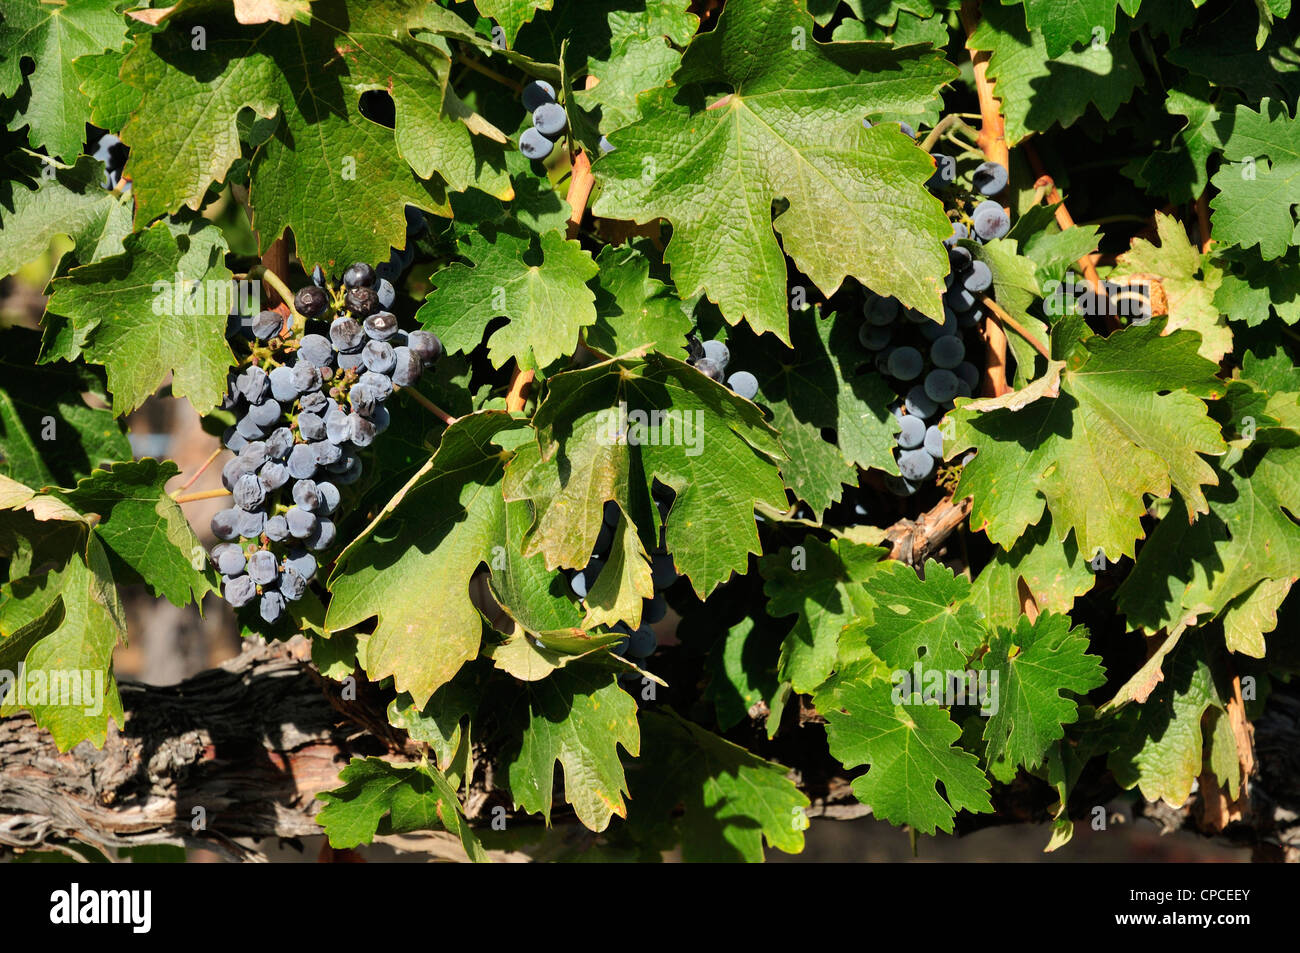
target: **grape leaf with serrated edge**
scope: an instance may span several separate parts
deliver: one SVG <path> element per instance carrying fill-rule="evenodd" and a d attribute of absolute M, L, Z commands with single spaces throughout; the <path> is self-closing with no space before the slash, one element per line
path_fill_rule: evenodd
<path fill-rule="evenodd" d="M 1300 120 L 1291 118 L 1285 105 L 1266 98 L 1260 102 L 1258 111 L 1239 104 L 1234 114 L 1230 132 L 1224 141 L 1223 154 L 1226 160 L 1210 181 L 1219 192 L 1211 200 L 1215 240 L 1246 247 L 1258 246 L 1265 260 L 1280 258 L 1292 243 L 1296 225 L 1292 208 L 1300 199 Z"/>
<path fill-rule="evenodd" d="M 1131 703 L 1112 716 L 1127 729 L 1118 737 L 1107 762 L 1117 781 L 1125 788 L 1138 787 L 1145 798 L 1151 801 L 1162 800 L 1175 807 L 1182 806 L 1191 795 L 1196 779 L 1202 772 L 1205 741 L 1201 725 L 1206 710 L 1213 708 L 1223 710 L 1223 705 L 1207 660 L 1208 652 L 1203 633 L 1196 632 L 1183 639 L 1163 667 L 1163 678 L 1143 703 Z"/>
<path fill-rule="evenodd" d="M 931 704 L 899 705 L 894 703 L 895 686 L 881 673 L 879 663 L 866 659 L 854 663 L 832 676 L 814 695 L 815 708 L 826 718 L 829 752 L 847 768 L 865 764 L 870 769 L 851 783 L 856 798 L 871 807 L 873 815 L 894 824 L 907 824 L 920 833 L 951 832 L 957 811 L 992 812 L 989 781 L 974 755 L 955 746 L 961 732 L 946 710 Z M 944 795 L 940 795 L 936 785 L 943 784 Z"/>
<path fill-rule="evenodd" d="M 952 75 L 937 55 L 919 46 L 896 52 L 874 44 L 821 44 L 809 38 L 805 49 L 792 49 L 791 30 L 801 27 L 810 35 L 813 23 L 798 1 L 740 0 L 727 5 L 715 29 L 694 38 L 670 87 L 649 92 L 639 101 L 643 118 L 609 136 L 617 150 L 599 159 L 592 168 L 602 190 L 592 210 L 596 215 L 645 222 L 662 217 L 672 222 L 675 231 L 664 255 L 679 289 L 687 298 L 704 290 L 733 325 L 744 317 L 754 329 L 788 341 L 785 251 L 821 290 L 832 293 L 850 273 L 880 292 L 937 317 L 946 259 L 938 242 L 950 230 L 939 204 L 922 186 L 933 170 L 932 162 L 892 126 L 861 127 L 866 111 L 920 110 Z M 703 89 L 720 82 L 734 89 L 726 100 L 706 109 Z M 772 221 L 771 202 L 781 197 L 789 205 Z"/>
<path fill-rule="evenodd" d="M 471 861 L 484 861 L 488 858 L 463 813 L 455 791 L 440 770 L 433 764 L 394 764 L 375 757 L 353 759 L 338 776 L 343 786 L 316 796 L 326 804 L 316 817 L 334 849 L 347 849 L 371 842 L 382 826 L 384 834 L 443 829 L 457 836 Z"/>
<path fill-rule="evenodd" d="M 1069 51 L 1057 58 L 1049 58 L 1041 35 L 1029 33 L 1018 21 L 1019 10 L 986 4 L 981 9 L 982 20 L 970 40 L 970 49 L 989 52 L 988 77 L 995 82 L 994 95 L 1001 101 L 1008 145 L 1015 145 L 1032 133 L 1058 125 L 1068 128 L 1084 115 L 1090 105 L 1095 106 L 1103 119 L 1113 118 L 1121 105 L 1127 101 L 1143 77 L 1129 47 L 1128 30 L 1117 31 L 1110 43 Z"/>
<path fill-rule="evenodd" d="M 558 761 L 564 773 L 564 796 L 582 823 L 592 831 L 604 831 L 613 815 L 626 817 L 626 781 L 617 751 L 620 745 L 632 756 L 638 756 L 640 740 L 635 699 L 618 687 L 614 674 L 596 666 L 569 666 L 545 679 L 522 684 L 516 696 L 516 709 L 511 718 L 521 736 L 517 748 L 503 760 L 514 804 L 531 813 L 541 813 L 550 824 L 555 766 Z"/>
<path fill-rule="evenodd" d="M 195 555 L 203 550 L 178 503 L 166 494 L 165 483 L 180 472 L 175 463 L 147 458 L 138 461 L 118 463 L 109 470 L 96 470 L 73 489 L 58 491 L 55 495 L 83 514 L 96 514 L 99 518 L 94 531 L 102 539 L 109 556 L 129 566 L 129 573 L 118 573 L 119 582 L 130 581 L 133 573 L 151 586 L 155 595 L 162 595 L 179 607 L 200 599 L 212 587 L 208 578 L 194 566 Z"/>
<path fill-rule="evenodd" d="M 988 717 L 983 734 L 986 761 L 1001 780 L 1010 781 L 1018 765 L 1030 770 L 1041 764 L 1050 744 L 1064 736 L 1063 727 L 1077 719 L 1077 702 L 1061 692 L 1082 695 L 1106 682 L 1100 657 L 1088 654 L 1088 631 L 1082 626 L 1071 628 L 1069 616 L 1045 612 L 1032 622 L 1022 615 L 1013 627 L 998 627 L 990 638 L 989 649 L 979 663 L 982 669 L 997 677 L 997 706 Z M 1001 761 L 1009 771 L 997 768 Z"/>
<path fill-rule="evenodd" d="M 627 4 L 614 0 L 605 15 L 610 33 L 608 49 L 594 50 L 587 56 L 586 72 L 598 81 L 596 86 L 576 92 L 576 103 L 590 111 L 599 111 L 601 129 L 607 133 L 639 118 L 638 94 L 666 85 L 681 60 L 681 49 L 689 43 L 698 26 L 699 18 L 688 10 L 690 0 L 646 0 L 644 9 L 627 9 Z M 597 15 L 592 0 L 587 0 L 581 7 L 581 16 L 587 18 Z"/>
<path fill-rule="evenodd" d="M 7 583 L 0 592 L 0 629 L 16 629 L 46 613 L 56 599 L 63 599 L 64 617 L 58 627 L 35 643 L 27 653 L 23 665 L 23 678 L 30 688 L 32 677 L 42 677 L 47 693 L 40 702 L 29 698 L 23 707 L 39 726 L 49 731 L 59 751 L 66 751 L 84 740 L 101 749 L 106 739 L 110 718 L 120 727 L 126 722 L 112 667 L 113 648 L 126 637 L 125 611 L 118 595 L 104 548 L 92 532 L 83 538 L 85 548 L 67 555 L 62 568 Z M 16 712 L 18 697 L 10 692 L 0 710 L 0 717 Z M 77 694 L 59 697 L 51 695 L 57 682 Z M 18 688 L 13 682 L 3 682 L 3 688 Z M 76 672 L 76 679 L 69 686 L 67 678 Z"/>
<path fill-rule="evenodd" d="M 986 634 L 977 609 L 968 602 L 972 584 L 963 576 L 956 575 L 953 570 L 931 559 L 926 561 L 923 578 L 909 565 L 892 561 L 881 563 L 871 578 L 870 594 L 875 604 L 872 617 L 851 623 L 840 638 L 850 642 L 865 641 L 871 652 L 885 664 L 901 670 L 908 669 L 920 659 L 928 667 L 952 670 L 965 669 L 968 657 L 984 640 Z"/>
<path fill-rule="evenodd" d="M 407 691 L 420 706 L 466 662 L 478 654 L 482 617 L 469 596 L 469 581 L 481 563 L 493 564 L 493 547 L 506 543 L 505 504 L 498 487 L 505 450 L 494 450 L 493 444 L 510 436 L 509 431 L 522 426 L 500 411 L 469 414 L 447 429 L 436 453 L 363 533 L 340 554 L 328 584 L 332 594 L 325 625 L 331 631 L 346 629 L 377 615 L 378 621 L 366 649 L 366 670 L 373 680 L 392 675 L 397 691 Z M 429 592 L 442 595 L 436 612 L 429 613 Z"/>
<path fill-rule="evenodd" d="M 124 249 L 121 241 L 131 232 L 133 212 L 130 199 L 104 189 L 104 163 L 83 155 L 71 169 L 53 169 L 53 176 L 39 176 L 37 190 L 17 187 L 9 208 L 0 206 L 0 276 L 11 274 L 23 264 L 44 253 L 55 235 L 65 235 L 73 241 L 75 257 L 83 264 L 121 253 Z"/>
<path fill-rule="evenodd" d="M 1271 261 L 1264 261 L 1257 250 L 1236 248 L 1217 250 L 1216 263 L 1222 270 L 1222 280 L 1215 292 L 1213 306 L 1231 320 L 1245 322 L 1248 327 L 1256 327 L 1275 315 L 1290 326 L 1300 321 L 1300 251 L 1292 246 L 1281 257 Z"/>
<path fill-rule="evenodd" d="M 665 849 L 681 844 L 685 862 L 761 862 L 764 858 L 763 843 L 792 855 L 802 851 L 808 799 L 787 777 L 787 769 L 761 758 L 670 711 L 647 711 L 641 715 L 642 747 L 640 759 L 629 769 L 630 806 L 627 825 L 634 838 L 650 840 Z"/>
<path fill-rule="evenodd" d="M 165 31 L 139 39 L 123 64 L 123 80 L 142 92 L 140 104 L 121 132 L 133 152 L 127 171 L 132 176 L 142 215 L 148 217 L 184 206 L 198 207 L 212 181 L 221 181 L 240 154 L 236 117 L 246 107 L 265 119 L 279 116 L 272 135 L 256 150 L 251 169 L 251 199 L 261 247 L 265 248 L 287 228 L 293 229 L 302 261 L 332 266 L 355 259 L 383 261 L 395 237 L 404 234 L 403 205 L 445 212 L 441 189 L 420 181 L 419 174 L 440 173 L 454 191 L 474 185 L 507 198 L 511 193 L 500 154 L 503 135 L 469 113 L 445 87 L 450 61 L 445 51 L 406 35 L 423 24 L 423 7 L 407 0 L 365 5 L 347 13 L 339 0 L 313 3 L 311 22 L 247 27 L 201 10 L 169 18 Z M 363 118 L 356 103 L 362 90 L 389 90 L 398 106 L 394 132 Z M 198 17 L 207 32 L 207 57 L 192 55 L 187 17 Z M 214 76 L 203 70 L 219 52 L 222 66 Z M 481 146 L 473 140 L 496 138 L 497 146 Z M 471 125 L 486 135 L 471 136 Z M 496 159 L 482 152 L 495 148 Z"/>
<path fill-rule="evenodd" d="M 799 545 L 797 553 L 789 548 L 759 558 L 759 569 L 766 580 L 764 591 L 768 598 L 767 613 L 774 618 L 796 615 L 794 627 L 782 642 L 778 672 L 779 679 L 791 682 L 796 692 L 810 693 L 829 676 L 835 664 L 841 632 L 852 622 L 870 625 L 874 601 L 869 583 L 874 583 L 876 565 L 887 550 L 838 539 L 826 544 L 809 535 Z"/>
<path fill-rule="evenodd" d="M 226 393 L 226 374 L 234 359 L 224 334 L 232 297 L 231 272 L 224 266 L 221 246 L 210 243 L 217 230 L 209 225 L 199 236 L 177 238 L 163 221 L 125 239 L 125 253 L 72 269 L 67 276 L 54 279 L 48 311 L 71 320 L 76 334 L 76 342 L 88 362 L 105 365 L 115 414 L 125 414 L 139 407 L 172 372 L 172 393 L 189 398 L 195 408 L 204 411 L 216 405 Z M 198 290 L 182 297 L 182 287 Z"/>
<path fill-rule="evenodd" d="M 651 262 L 642 251 L 634 247 L 609 245 L 602 248 L 596 260 L 599 271 L 595 293 L 596 322 L 583 332 L 586 345 L 608 357 L 615 357 L 646 347 L 682 360 L 686 359 L 685 339 L 692 327 L 692 322 L 672 288 L 651 275 Z"/>
<path fill-rule="evenodd" d="M 1080 553 L 1072 531 L 1061 541 L 1052 532 L 1050 513 L 1041 523 L 1028 529 L 1009 550 L 998 548 L 973 583 L 971 600 L 980 610 L 990 625 L 1014 626 L 1022 613 L 1025 595 L 1029 596 L 1039 611 L 1069 613 L 1076 598 L 1092 589 L 1095 577 L 1088 562 Z"/>
<path fill-rule="evenodd" d="M 84 121 L 90 112 L 88 100 L 79 87 L 72 63 L 79 57 L 117 49 L 127 40 L 126 19 L 110 4 L 97 0 L 64 0 L 60 3 L 14 0 L 4 5 L 4 18 L 0 22 L 0 95 L 12 96 L 23 82 L 22 61 L 30 59 L 35 65 L 29 79 L 31 94 L 27 107 L 10 121 L 10 129 L 28 125 L 32 147 L 46 146 L 51 154 L 71 159 L 79 154 L 85 135 Z"/>
<path fill-rule="evenodd" d="M 431 276 L 434 285 L 415 318 L 438 335 L 448 352 L 471 351 L 481 343 L 487 321 L 496 316 L 509 317 L 509 323 L 488 335 L 488 354 L 494 365 L 501 368 L 512 358 L 524 360 L 531 354 L 543 368 L 572 351 L 581 329 L 596 321 L 595 296 L 585 283 L 597 275 L 599 268 L 577 241 L 567 240 L 557 232 L 544 232 L 533 246 L 531 238 L 501 230 L 482 231 L 466 236 L 459 251 L 473 264 L 455 263 Z"/>
<path fill-rule="evenodd" d="M 1199 336 L 1182 330 L 1163 337 L 1159 321 L 1129 327 L 1103 338 L 1095 337 L 1070 353 L 1068 365 L 1061 373 L 1059 397 L 1040 396 L 1019 410 L 997 409 L 985 413 L 962 407 L 952 413 L 956 434 L 952 455 L 975 447 L 980 451 L 963 469 L 956 496 L 974 495 L 971 524 L 1005 549 L 1050 509 L 1059 539 L 1074 528 L 1081 552 L 1089 558 L 1101 549 L 1110 561 L 1134 553 L 1134 541 L 1143 534 L 1139 518 L 1145 513 L 1144 492 L 1165 498 L 1173 486 L 1192 500 L 1194 513 L 1208 510 L 1202 485 L 1215 483 L 1215 472 L 1198 454 L 1220 455 L 1226 448 L 1201 399 L 1220 395 L 1223 384 L 1214 377 L 1216 366 L 1198 355 Z"/>
<path fill-rule="evenodd" d="M 534 417 L 539 444 L 521 448 L 506 470 L 506 498 L 532 500 L 537 516 L 527 553 L 544 552 L 548 567 L 582 568 L 587 562 L 602 524 L 602 503 L 613 498 L 632 516 L 644 544 L 652 548 L 658 535 L 653 528 L 649 490 L 656 477 L 678 494 L 666 519 L 666 545 L 677 567 L 702 598 L 734 572 L 744 572 L 749 554 L 761 552 L 752 509 L 759 502 L 784 509 L 785 495 L 776 466 L 783 456 L 774 431 L 762 421 L 759 409 L 677 360 L 653 353 L 644 360 L 618 360 L 550 377 L 547 396 Z M 634 412 L 672 412 L 674 424 L 657 429 L 640 426 Z M 681 425 L 690 420 L 690 433 Z"/>
<path fill-rule="evenodd" d="M 107 463 L 131 458 L 133 451 L 120 423 L 104 405 L 90 406 L 82 395 L 90 394 L 98 400 L 106 397 L 102 370 L 81 365 L 35 366 L 39 343 L 37 335 L 25 329 L 12 328 L 0 333 L 0 472 L 33 487 L 68 486 Z"/>
<path fill-rule="evenodd" d="M 900 425 L 887 406 L 897 398 L 883 377 L 875 372 L 859 373 L 860 367 L 871 359 L 857 338 L 862 318 L 845 312 L 822 318 L 816 309 L 791 314 L 791 347 L 773 346 L 772 340 L 737 331 L 727 342 L 733 353 L 728 367 L 750 371 L 760 383 L 756 402 L 769 409 L 789 459 L 781 467 L 786 485 L 819 514 L 842 497 L 843 485 L 858 482 L 857 467 L 874 467 L 895 475 L 898 471 L 892 452 Z M 823 438 L 822 429 L 834 428 L 837 440 L 833 443 Z"/>
<path fill-rule="evenodd" d="M 1220 484 L 1207 493 L 1211 511 L 1190 525 L 1182 498 L 1177 498 L 1142 549 L 1134 567 L 1116 593 L 1116 601 L 1131 625 L 1153 632 L 1191 616 L 1218 615 L 1232 601 L 1260 584 L 1300 579 L 1300 529 L 1292 520 L 1300 509 L 1300 447 L 1292 434 L 1285 445 L 1270 446 L 1263 440 L 1257 441 L 1234 466 L 1221 473 Z M 1254 656 L 1263 656 L 1263 631 L 1255 631 L 1231 647 Z"/>
<path fill-rule="evenodd" d="M 1150 274 L 1159 276 L 1167 304 L 1166 334 L 1183 327 L 1201 334 L 1200 356 L 1217 363 L 1232 350 L 1232 334 L 1214 301 L 1222 276 L 1221 270 L 1192 243 L 1184 227 L 1172 216 L 1156 211 L 1155 216 L 1159 246 L 1139 237 L 1134 239 L 1129 250 L 1119 257 L 1117 272 L 1124 274 Z"/>

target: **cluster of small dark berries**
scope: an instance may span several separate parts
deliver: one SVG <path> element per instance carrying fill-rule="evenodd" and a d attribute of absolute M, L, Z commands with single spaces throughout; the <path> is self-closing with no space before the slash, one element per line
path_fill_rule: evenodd
<path fill-rule="evenodd" d="M 294 310 L 306 321 L 299 323 L 274 311 L 262 311 L 251 322 L 255 343 L 245 367 L 231 373 L 225 406 L 235 411 L 237 423 L 226 431 L 223 444 L 236 454 L 223 468 L 223 481 L 234 504 L 212 517 L 211 529 L 222 542 L 211 553 L 222 576 L 225 600 L 238 609 L 258 599 L 260 616 L 270 624 L 281 618 L 287 603 L 302 598 L 318 567 L 314 552 L 329 549 L 337 540 L 335 517 L 343 499 L 340 489 L 356 482 L 363 472 L 359 454 L 389 427 L 390 415 L 384 404 L 397 388 L 412 385 L 443 352 L 439 338 L 426 330 L 404 331 L 389 310 L 395 297 L 394 288 L 367 264 L 355 263 L 345 271 L 341 288 L 332 292 L 318 266 L 311 283 L 294 294 Z"/>

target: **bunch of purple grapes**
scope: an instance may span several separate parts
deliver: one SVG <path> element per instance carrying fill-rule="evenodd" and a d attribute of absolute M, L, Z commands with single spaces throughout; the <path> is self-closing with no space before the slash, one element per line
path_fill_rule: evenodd
<path fill-rule="evenodd" d="M 314 553 L 331 548 L 338 537 L 334 518 L 341 502 L 340 487 L 357 482 L 363 470 L 359 454 L 389 427 L 390 415 L 384 404 L 398 387 L 411 386 L 442 353 L 441 341 L 429 331 L 403 331 L 391 311 L 395 289 L 366 263 L 355 263 L 344 272 L 342 289 L 332 295 L 318 266 L 312 283 L 296 292 L 293 309 L 307 321 L 300 328 L 273 311 L 263 311 L 252 320 L 252 333 L 259 343 L 247 366 L 231 375 L 225 406 L 236 411 L 237 424 L 226 431 L 223 443 L 236 454 L 222 469 L 223 483 L 231 493 L 233 505 L 212 517 L 211 530 L 222 541 L 211 554 L 222 576 L 224 598 L 237 609 L 257 600 L 261 617 L 269 624 L 279 619 L 289 603 L 302 598 L 318 567 Z"/>
<path fill-rule="evenodd" d="M 718 340 L 707 340 L 698 345 L 690 340 L 689 344 L 691 355 L 688 362 L 702 373 L 719 383 L 723 383 L 736 394 L 748 400 L 753 400 L 758 392 L 758 381 L 750 371 L 741 370 L 726 376 L 726 370 L 730 360 L 730 353 L 726 344 Z"/>

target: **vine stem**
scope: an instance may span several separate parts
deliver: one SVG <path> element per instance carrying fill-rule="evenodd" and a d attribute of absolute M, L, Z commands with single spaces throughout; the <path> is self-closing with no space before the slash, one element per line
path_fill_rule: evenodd
<path fill-rule="evenodd" d="M 179 494 L 191 487 L 224 450 L 224 447 L 219 446 L 212 453 L 183 485 L 179 487 L 176 493 Z"/>
<path fill-rule="evenodd" d="M 949 113 L 940 119 L 927 135 L 925 139 L 921 142 L 920 147 L 928 153 L 936 144 L 941 137 L 951 129 L 956 129 L 965 133 L 972 139 L 978 139 L 978 132 L 966 124 L 963 120 L 963 116 L 968 114 Z"/>
<path fill-rule="evenodd" d="M 535 371 L 531 369 L 526 370 L 517 365 L 513 373 L 509 389 L 505 401 L 507 410 L 511 412 L 519 412 L 524 410 L 527 391 L 535 377 Z"/>
<path fill-rule="evenodd" d="M 1208 253 L 1212 244 L 1210 217 L 1207 188 L 1196 201 L 1195 207 L 1201 239 L 1201 250 L 1202 254 Z"/>
<path fill-rule="evenodd" d="M 462 52 L 458 51 L 455 58 L 456 62 L 509 88 L 518 93 L 522 91 L 522 84 L 509 78 L 475 59 L 466 55 Z"/>
<path fill-rule="evenodd" d="M 967 37 L 967 49 L 970 55 L 980 110 L 981 126 L 977 141 L 986 159 L 1010 168 L 1009 151 L 1005 137 L 1005 127 L 998 100 L 995 96 L 993 83 L 986 77 L 990 53 L 971 48 L 971 39 L 978 26 L 980 18 L 980 0 L 963 0 L 959 16 Z M 985 393 L 995 397 L 1011 391 L 1006 374 L 1008 344 L 1004 330 L 999 323 L 985 321 L 980 333 L 986 346 Z"/>
<path fill-rule="evenodd" d="M 1013 318 L 992 299 L 985 293 L 980 298 L 981 303 L 992 312 L 999 322 L 1009 327 L 1025 340 L 1041 355 L 1047 360 L 1051 360 L 1050 352 L 1036 337 Z"/>
<path fill-rule="evenodd" d="M 394 389 L 402 392 L 440 419 L 449 426 L 455 423 L 459 418 L 452 416 L 432 402 L 417 390 L 412 387 L 395 387 Z"/>
<path fill-rule="evenodd" d="M 567 238 L 574 239 L 578 236 L 580 223 L 583 217 L 594 183 L 590 161 L 585 152 L 578 152 L 574 159 L 567 199 L 572 208 L 567 228 Z"/>
<path fill-rule="evenodd" d="M 173 497 L 174 501 L 181 504 L 208 499 L 212 499 L 231 495 L 230 491 L 222 488 L 202 491 L 186 494 L 179 494 Z"/>
<path fill-rule="evenodd" d="M 274 289 L 296 321 L 305 320 L 295 309 L 293 303 L 293 295 L 280 277 L 273 271 L 262 263 L 252 267 L 248 273 L 248 278 L 259 278 Z"/>

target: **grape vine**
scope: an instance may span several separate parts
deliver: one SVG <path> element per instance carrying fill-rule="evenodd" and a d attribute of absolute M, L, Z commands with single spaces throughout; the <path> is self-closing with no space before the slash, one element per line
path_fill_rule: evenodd
<path fill-rule="evenodd" d="M 1045 847 L 1065 850 L 1080 820 L 1116 803 L 1181 811 L 1185 826 L 1297 854 L 1253 792 L 1271 782 L 1251 733 L 1292 685 L 1300 553 L 1300 285 L 1296 18 L 1279 3 L 1097 0 L 1062 16 L 1036 2 L 749 0 L 429 0 L 202 3 L 147 9 L 11 0 L 0 11 L 0 294 L 0 675 L 6 717 L 31 719 L 59 750 L 106 744 L 131 716 L 110 675 L 141 596 L 202 608 L 239 636 L 302 644 L 390 756 L 354 759 L 318 798 L 316 822 L 339 850 L 394 833 L 440 828 L 474 861 L 508 849 L 566 858 L 577 848 L 556 829 L 571 821 L 590 829 L 581 846 L 600 859 L 762 860 L 769 850 L 799 853 L 810 818 L 849 810 L 924 834 L 971 830 L 1012 814 L 1050 820 Z M 98 712 L 26 692 L 22 678 L 68 672 L 107 675 Z M 161 406 L 198 419 L 204 445 L 193 461 L 149 426 Z M 167 829 L 157 839 L 199 845 L 204 835 Z"/>

